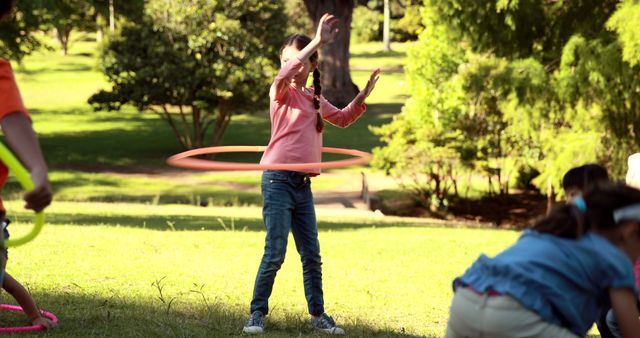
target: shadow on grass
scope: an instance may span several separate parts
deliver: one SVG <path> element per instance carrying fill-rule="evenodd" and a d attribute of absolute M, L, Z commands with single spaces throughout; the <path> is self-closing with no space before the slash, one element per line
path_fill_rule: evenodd
<path fill-rule="evenodd" d="M 180 204 L 206 207 L 207 206 L 262 206 L 262 197 L 260 192 L 245 191 L 230 189 L 215 191 L 198 190 L 193 193 L 164 191 L 156 193 L 141 193 L 132 188 L 122 187 L 114 181 L 99 179 L 66 179 L 53 181 L 55 201 L 88 202 L 130 203 L 160 205 L 167 204 Z M 4 196 L 10 199 L 20 199 L 25 191 L 16 181 L 10 181 L 3 190 Z M 98 187 L 98 190 L 81 189 L 90 186 Z M 64 191 L 68 188 L 81 188 L 80 190 Z M 99 191 L 100 187 L 106 190 Z M 195 185 L 193 189 L 198 189 Z"/>
<path fill-rule="evenodd" d="M 402 58 L 406 57 L 406 52 L 402 51 L 398 51 L 393 50 L 389 51 L 383 51 L 369 52 L 351 53 L 350 57 L 353 58 L 378 58 L 382 57 L 397 58 Z"/>
<path fill-rule="evenodd" d="M 144 121 L 144 125 L 128 130 L 115 128 L 107 130 L 71 133 L 44 134 L 40 136 L 41 144 L 47 159 L 54 167 L 59 164 L 67 167 L 71 164 L 76 164 L 81 170 L 83 165 L 94 165 L 98 164 L 116 166 L 144 165 L 154 167 L 163 166 L 167 157 L 181 150 L 175 138 L 161 122 L 153 121 Z"/>
<path fill-rule="evenodd" d="M 261 218 L 253 217 L 234 217 L 213 215 L 209 216 L 187 216 L 183 215 L 155 216 L 92 215 L 84 214 L 60 214 L 49 212 L 47 216 L 47 224 L 65 224 L 89 226 L 97 225 L 102 226 L 127 227 L 165 231 L 200 231 L 204 230 L 211 231 L 264 231 L 264 226 Z M 371 218 L 371 222 L 355 221 L 334 222 L 318 221 L 318 231 L 337 231 L 370 228 L 385 228 L 402 226 L 395 222 L 385 222 Z M 9 214 L 10 218 L 17 214 L 17 219 L 29 219 L 31 214 L 21 213 Z"/>
<path fill-rule="evenodd" d="M 52 68 L 47 67 L 32 69 L 34 68 L 28 68 L 24 67 L 19 69 L 19 73 L 23 75 L 29 76 L 33 76 L 47 73 L 62 72 L 85 72 L 90 71 L 93 69 L 88 65 L 80 63 L 66 63 Z"/>
<path fill-rule="evenodd" d="M 184 204 L 198 206 L 225 206 L 229 207 L 236 206 L 259 206 L 263 202 L 260 193 L 256 193 L 239 191 L 230 191 L 215 193 L 186 194 L 174 194 L 168 193 L 135 195 L 123 193 L 112 193 L 96 194 L 79 198 L 76 197 L 72 194 L 60 194 L 56 195 L 56 200 L 63 201 L 86 202 L 130 203 L 151 203 L 155 205 L 166 204 Z"/>
<path fill-rule="evenodd" d="M 111 296 L 99 295 L 73 284 L 56 294 L 34 292 L 34 297 L 42 307 L 56 314 L 60 321 L 60 327 L 56 330 L 40 333 L 39 336 L 54 337 L 88 337 L 92 336 L 107 337 L 226 337 L 243 336 L 241 329 L 248 315 L 237 305 L 228 305 L 218 299 L 225 299 L 223 294 L 212 299 L 196 287 L 192 290 L 185 290 L 185 294 L 174 296 L 160 295 L 149 302 L 139 302 L 131 301 L 126 290 L 111 290 Z M 308 324 L 306 315 L 302 314 L 285 313 L 282 319 L 267 320 L 267 330 L 264 337 L 326 337 L 325 334 L 314 331 Z M 391 329 L 375 328 L 364 325 L 347 325 L 345 327 L 350 337 L 418 337 L 414 335 L 404 334 Z M 3 314 L 3 325 L 11 326 L 28 325 L 23 314 Z"/>

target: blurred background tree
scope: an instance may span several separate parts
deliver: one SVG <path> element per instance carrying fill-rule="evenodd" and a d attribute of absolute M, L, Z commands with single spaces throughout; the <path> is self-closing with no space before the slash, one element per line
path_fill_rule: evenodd
<path fill-rule="evenodd" d="M 144 19 L 138 22 L 129 22 L 121 27 L 106 45 L 102 54 L 102 68 L 112 84 L 111 90 L 101 90 L 88 100 L 97 109 L 119 110 L 124 104 L 131 104 L 141 111 L 153 111 L 160 115 L 170 126 L 181 145 L 187 149 L 219 144 L 234 114 L 249 112 L 267 104 L 269 86 L 279 66 L 278 50 L 284 34 L 285 8 L 280 2 L 246 1 L 171 1 L 158 0 L 146 2 Z"/>
<path fill-rule="evenodd" d="M 530 172 L 539 172 L 533 183 L 544 192 L 549 184 L 556 192 L 560 191 L 560 178 L 570 167 L 588 162 L 598 162 L 608 167 L 614 176 L 620 177 L 626 169 L 626 157 L 640 148 L 640 69 L 638 65 L 640 50 L 638 42 L 640 6 L 637 1 L 512 1 L 496 0 L 487 2 L 428 0 L 420 8 L 423 29 L 416 44 L 409 52 L 407 74 L 411 97 L 393 123 L 375 130 L 387 145 L 376 151 L 376 165 L 400 176 L 410 176 L 415 168 L 405 162 L 440 164 L 437 153 L 423 152 L 424 158 L 405 159 L 404 155 L 415 147 L 427 149 L 436 146 L 451 148 L 459 157 L 461 166 L 489 176 L 497 176 L 503 194 L 507 194 L 509 185 L 516 181 L 531 181 Z M 460 135 L 459 142 L 443 143 L 443 135 Z"/>

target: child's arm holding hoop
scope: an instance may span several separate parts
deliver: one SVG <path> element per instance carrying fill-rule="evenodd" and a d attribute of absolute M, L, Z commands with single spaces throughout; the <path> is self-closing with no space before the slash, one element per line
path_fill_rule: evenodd
<path fill-rule="evenodd" d="M 31 177 L 35 186 L 34 191 L 26 194 L 25 199 L 27 203 L 26 207 L 35 211 L 39 211 L 46 207 L 51 201 L 52 196 L 47 175 L 47 167 L 40 149 L 37 137 L 31 125 L 31 122 L 27 111 L 23 104 L 18 87 L 15 80 L 11 66 L 7 61 L 0 59 L 0 124 L 9 144 L 18 157 L 31 173 Z"/>
<path fill-rule="evenodd" d="M 26 208 L 40 211 L 50 204 L 52 199 L 52 193 L 47 174 L 48 170 L 36 135 L 28 118 L 22 113 L 17 112 L 6 115 L 0 120 L 0 124 L 7 140 L 13 150 L 21 161 L 31 173 L 31 177 L 34 183 L 35 189 L 25 195 Z"/>
<path fill-rule="evenodd" d="M 626 288 L 614 288 L 616 289 L 611 289 L 609 293 L 613 312 L 623 337 L 628 338 L 640 338 L 640 315 L 637 307 L 637 303 L 634 292 L 630 289 Z"/>

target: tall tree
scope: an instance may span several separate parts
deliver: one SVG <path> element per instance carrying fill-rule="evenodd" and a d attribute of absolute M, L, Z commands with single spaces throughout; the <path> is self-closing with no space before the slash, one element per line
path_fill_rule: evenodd
<path fill-rule="evenodd" d="M 389 51 L 391 50 L 390 43 L 390 11 L 389 0 L 384 0 L 384 5 L 383 14 L 384 18 L 383 27 L 383 41 L 384 49 L 385 51 Z"/>
<path fill-rule="evenodd" d="M 125 104 L 130 104 L 142 111 L 154 111 L 168 123 L 182 147 L 187 149 L 219 144 L 234 114 L 253 111 L 258 107 L 266 105 L 269 85 L 274 75 L 278 56 L 277 50 L 284 34 L 284 26 L 280 24 L 285 18 L 282 4 L 278 2 L 221 0 L 216 2 L 205 0 L 157 0 L 147 2 L 143 21 L 126 23 L 110 40 L 102 56 L 102 67 L 113 86 L 110 90 L 101 90 L 88 100 L 97 109 L 118 109 Z"/>
<path fill-rule="evenodd" d="M 61 53 L 67 56 L 71 32 L 75 29 L 88 29 L 93 28 L 94 22 L 91 16 L 93 10 L 89 2 L 82 0 L 59 0 L 57 1 L 49 2 L 46 9 L 46 19 L 53 29 L 55 30 L 56 36 L 61 46 Z"/>
<path fill-rule="evenodd" d="M 106 28 L 110 33 L 114 33 L 116 22 L 122 20 L 123 18 L 129 21 L 141 21 L 143 14 L 145 0 L 128 0 L 124 1 L 106 0 L 88 0 L 93 8 L 93 18 L 95 21 L 97 35 L 97 39 L 101 41 Z"/>
<path fill-rule="evenodd" d="M 3 20 L 0 23 L 0 57 L 6 59 L 19 61 L 25 56 L 36 50 L 42 46 L 41 41 L 34 36 L 34 33 L 39 31 L 45 27 L 45 22 L 44 17 L 46 0 L 34 0 L 32 1 L 19 1 L 15 6 L 14 12 L 12 16 Z"/>
<path fill-rule="evenodd" d="M 323 96 L 333 104 L 340 107 L 345 106 L 358 94 L 359 89 L 353 82 L 350 74 L 349 61 L 350 36 L 352 15 L 355 5 L 355 0 L 304 0 L 307 9 L 315 30 L 321 17 L 324 13 L 328 13 L 332 14 L 340 20 L 339 28 L 340 32 L 333 43 L 323 46 L 320 50 L 320 70 L 322 77 Z"/>

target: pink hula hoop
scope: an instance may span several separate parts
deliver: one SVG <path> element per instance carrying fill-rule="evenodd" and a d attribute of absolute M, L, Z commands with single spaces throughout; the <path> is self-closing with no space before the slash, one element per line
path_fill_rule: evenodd
<path fill-rule="evenodd" d="M 44 326 L 40 325 L 34 325 L 30 326 L 10 327 L 0 327 L 0 333 L 14 333 L 21 332 L 40 331 L 45 330 Z M 19 306 L 7 304 L 0 304 L 0 310 L 4 310 L 20 312 L 24 312 L 22 308 Z M 44 310 L 40 310 L 43 316 L 51 320 L 55 323 L 58 323 L 58 318 L 52 313 Z"/>
<path fill-rule="evenodd" d="M 319 169 L 336 168 L 348 166 L 366 164 L 371 160 L 371 154 L 361 151 L 350 149 L 323 147 L 321 152 L 354 156 L 354 158 L 333 161 L 312 163 L 270 164 L 244 163 L 215 161 L 191 158 L 192 156 L 208 154 L 235 152 L 263 152 L 267 146 L 219 146 L 213 147 L 200 148 L 186 151 L 172 156 L 167 159 L 167 163 L 172 166 L 189 169 L 208 170 L 295 170 Z"/>

